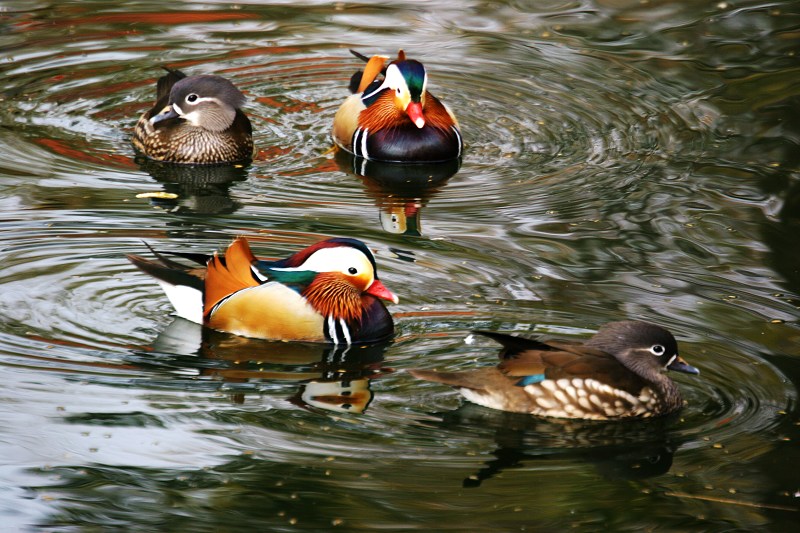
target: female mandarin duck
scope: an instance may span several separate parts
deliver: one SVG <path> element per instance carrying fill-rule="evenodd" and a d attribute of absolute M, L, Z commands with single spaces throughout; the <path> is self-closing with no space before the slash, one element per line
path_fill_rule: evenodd
<path fill-rule="evenodd" d="M 142 115 L 135 126 L 133 144 L 140 153 L 154 160 L 175 163 L 198 164 L 227 163 L 250 160 L 253 154 L 252 128 L 249 120 L 240 108 L 245 103 L 245 97 L 231 82 L 219 76 L 207 75 L 187 76 L 179 71 L 168 69 L 168 73 L 157 81 L 157 101 L 154 107 Z"/>
<path fill-rule="evenodd" d="M 699 375 L 698 370 L 679 357 L 676 339 L 668 331 L 656 325 L 638 321 L 623 321 L 606 324 L 585 344 L 571 342 L 543 341 L 490 332 L 477 332 L 496 340 L 504 347 L 500 354 L 501 362 L 495 367 L 463 372 L 410 371 L 416 377 L 453 386 L 470 401 L 486 407 L 507 411 L 562 418 L 609 420 L 634 417 L 643 418 L 664 415 L 678 410 L 683 404 L 677 385 L 662 372 L 670 370 Z"/>
<path fill-rule="evenodd" d="M 451 111 L 427 90 L 427 74 L 422 64 L 414 60 L 407 59 L 401 49 L 397 59 L 384 68 L 387 58 L 383 56 L 374 56 L 369 59 L 363 72 L 357 72 L 351 80 L 351 90 L 354 94 L 345 101 L 335 115 L 332 135 L 335 143 L 346 151 L 369 160 L 393 162 L 428 162 L 447 161 L 460 157 L 463 145 L 458 123 Z M 354 51 L 353 53 L 363 59 L 367 59 Z M 383 71 L 383 79 L 378 78 Z"/>
<path fill-rule="evenodd" d="M 180 316 L 186 319 L 219 330 L 254 338 L 348 344 L 375 342 L 389 338 L 393 333 L 393 321 L 381 299 L 397 303 L 398 298 L 379 281 L 374 257 L 364 243 L 355 239 L 332 238 L 313 245 L 283 260 L 272 261 L 258 260 L 251 251 L 246 239 L 239 237 L 229 246 L 225 255 L 207 255 L 184 253 L 169 253 L 205 266 L 201 268 L 176 262 L 155 251 L 158 262 L 131 255 L 127 256 L 137 267 L 156 278 Z"/>

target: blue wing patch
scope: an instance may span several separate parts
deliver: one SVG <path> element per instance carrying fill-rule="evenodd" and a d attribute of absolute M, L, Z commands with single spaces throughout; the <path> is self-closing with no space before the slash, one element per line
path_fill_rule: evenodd
<path fill-rule="evenodd" d="M 525 387 L 525 386 L 539 383 L 545 380 L 545 374 L 536 374 L 534 375 L 526 376 L 520 379 L 516 384 L 516 386 Z"/>

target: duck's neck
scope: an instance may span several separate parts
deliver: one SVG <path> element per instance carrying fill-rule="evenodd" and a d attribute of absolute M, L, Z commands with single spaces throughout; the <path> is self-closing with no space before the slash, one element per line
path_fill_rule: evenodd
<path fill-rule="evenodd" d="M 663 406 L 666 411 L 671 411 L 681 406 L 682 400 L 679 389 L 675 383 L 665 373 L 659 373 L 656 380 L 654 380 L 652 386 L 654 391 L 661 400 Z"/>
<path fill-rule="evenodd" d="M 641 369 L 631 369 L 646 381 L 655 396 L 658 400 L 658 406 L 656 410 L 666 413 L 673 411 L 680 407 L 682 403 L 680 392 L 676 384 L 663 372 L 659 372 L 648 369 L 641 371 Z"/>
<path fill-rule="evenodd" d="M 315 310 L 325 317 L 332 317 L 337 320 L 343 320 L 349 324 L 356 324 L 360 322 L 363 313 L 360 292 L 351 285 L 341 279 L 339 275 L 331 273 L 322 273 L 317 275 L 310 285 L 304 290 L 302 294 Z"/>
<path fill-rule="evenodd" d="M 411 125 L 411 121 L 405 113 L 394 104 L 394 97 L 392 91 L 384 91 L 374 102 L 361 112 L 360 120 L 359 120 L 361 127 L 373 132 L 407 122 Z"/>

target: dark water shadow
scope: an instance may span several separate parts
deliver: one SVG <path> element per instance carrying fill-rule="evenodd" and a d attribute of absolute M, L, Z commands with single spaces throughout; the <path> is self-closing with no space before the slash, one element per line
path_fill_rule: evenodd
<path fill-rule="evenodd" d="M 208 215 L 233 213 L 242 206 L 230 196 L 230 189 L 233 184 L 247 180 L 250 164 L 186 165 L 154 161 L 139 155 L 135 161 L 140 167 L 162 185 L 165 193 L 176 196 L 172 198 L 151 197 L 151 203 L 167 211 L 180 214 L 201 214 Z"/>
<path fill-rule="evenodd" d="M 528 415 L 493 410 L 472 404 L 466 403 L 454 411 L 432 415 L 441 418 L 440 427 L 449 431 L 467 432 L 480 427 L 490 431 L 496 447 L 491 453 L 495 458 L 486 461 L 484 467 L 464 479 L 463 488 L 475 487 L 503 472 L 524 466 L 526 462 L 569 459 L 592 464 L 602 475 L 610 479 L 642 479 L 662 475 L 671 469 L 674 453 L 679 445 L 669 434 L 668 428 L 675 420 L 675 416 L 646 420 L 604 422 L 579 420 L 541 418 Z"/>
<path fill-rule="evenodd" d="M 777 214 L 777 219 L 766 221 L 763 226 L 764 241 L 770 249 L 769 257 L 771 265 L 781 276 L 787 289 L 795 294 L 800 293 L 800 236 L 800 182 L 795 179 L 793 183 L 791 175 L 783 174 L 771 179 L 769 184 L 764 183 L 764 188 L 773 194 L 779 195 L 782 199 L 782 205 Z M 793 302 L 797 306 L 800 302 Z"/>
<path fill-rule="evenodd" d="M 340 346 L 321 343 L 281 342 L 252 339 L 214 330 L 177 318 L 158 337 L 151 345 L 152 351 L 170 356 L 169 365 L 195 369 L 200 376 L 229 384 L 276 383 L 297 383 L 300 387 L 288 398 L 291 403 L 306 408 L 314 407 L 337 412 L 363 413 L 374 397 L 369 381 L 395 370 L 382 366 L 384 354 L 391 342 L 364 345 Z M 243 403 L 247 392 L 239 389 L 230 396 L 233 403 Z M 154 354 L 147 354 L 148 359 Z"/>
<path fill-rule="evenodd" d="M 371 197 L 378 208 L 381 225 L 387 233 L 422 236 L 421 214 L 428 201 L 444 187 L 450 178 L 457 173 L 461 165 L 460 159 L 437 163 L 416 164 L 376 162 L 357 157 L 343 150 L 337 150 L 335 160 L 341 171 L 358 177 L 364 185 L 367 195 Z"/>

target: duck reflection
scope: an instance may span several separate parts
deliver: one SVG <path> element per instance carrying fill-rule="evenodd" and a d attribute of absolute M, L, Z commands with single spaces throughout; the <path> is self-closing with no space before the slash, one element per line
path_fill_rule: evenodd
<path fill-rule="evenodd" d="M 338 412 L 363 413 L 374 397 L 370 387 L 370 380 L 395 370 L 382 366 L 383 356 L 389 342 L 366 345 L 340 346 L 320 343 L 280 342 L 246 338 L 210 329 L 177 317 L 158 337 L 152 344 L 153 351 L 191 357 L 191 359 L 181 359 L 181 366 L 194 366 L 201 375 L 230 383 L 269 382 L 275 381 L 299 383 L 299 388 L 289 401 L 304 408 L 318 408 Z M 231 398 L 239 404 L 244 401 L 244 394 L 240 393 Z"/>
<path fill-rule="evenodd" d="M 674 416 L 642 421 L 620 422 L 607 422 L 561 419 L 544 419 L 522 414 L 491 410 L 472 404 L 465 404 L 458 409 L 442 415 L 441 427 L 453 431 L 472 431 L 476 428 L 487 428 L 492 431 L 496 448 L 491 452 L 494 458 L 486 461 L 484 467 L 464 479 L 462 487 L 478 487 L 485 481 L 507 470 L 519 468 L 527 461 L 575 459 L 593 464 L 601 474 L 612 479 L 641 479 L 657 476 L 669 472 L 677 445 L 669 441 L 667 429 Z"/>
<path fill-rule="evenodd" d="M 176 196 L 172 198 L 150 198 L 153 204 L 168 211 L 178 213 L 211 214 L 229 214 L 239 209 L 240 204 L 231 198 L 229 190 L 234 183 L 244 181 L 248 175 L 249 165 L 232 164 L 190 165 L 159 162 L 137 155 L 136 163 L 162 185 L 165 192 Z"/>
<path fill-rule="evenodd" d="M 361 179 L 368 195 L 372 197 L 380 211 L 380 221 L 384 230 L 390 233 L 421 236 L 421 211 L 431 197 L 436 194 L 459 169 L 461 163 L 460 159 L 437 163 L 397 163 L 377 162 L 354 156 L 342 150 L 337 150 L 335 157 L 336 163 L 343 172 L 355 175 Z"/>

